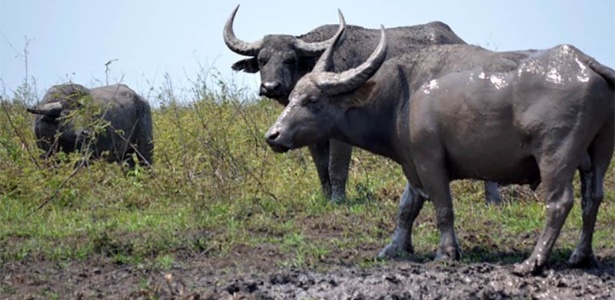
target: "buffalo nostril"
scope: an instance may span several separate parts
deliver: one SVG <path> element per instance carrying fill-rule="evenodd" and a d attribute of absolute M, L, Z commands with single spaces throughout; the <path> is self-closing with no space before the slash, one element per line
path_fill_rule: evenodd
<path fill-rule="evenodd" d="M 284 141 L 286 139 L 285 138 L 281 136 L 281 131 L 279 130 L 272 130 L 267 133 L 266 134 L 265 138 L 267 143 L 273 151 L 277 153 L 281 153 L 289 151 L 292 147 Z"/>
<path fill-rule="evenodd" d="M 281 90 L 282 84 L 278 81 L 275 81 L 271 82 L 266 82 L 262 83 L 260 89 L 260 95 L 277 94 Z"/>
<path fill-rule="evenodd" d="M 276 137 L 278 137 L 280 133 L 279 131 L 274 131 L 276 132 L 271 132 L 273 133 L 269 134 L 268 139 L 270 140 L 274 140 L 278 138 Z"/>
<path fill-rule="evenodd" d="M 274 132 L 270 132 L 267 136 L 267 138 L 266 136 L 267 141 L 275 141 L 280 134 L 280 132 L 278 131 L 272 131 Z"/>
<path fill-rule="evenodd" d="M 281 87 L 281 83 L 277 81 L 273 82 L 268 83 L 268 88 L 273 91 L 279 91 Z"/>

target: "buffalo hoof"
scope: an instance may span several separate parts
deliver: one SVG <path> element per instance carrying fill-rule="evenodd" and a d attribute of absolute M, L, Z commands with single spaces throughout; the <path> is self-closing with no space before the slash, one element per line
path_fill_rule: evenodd
<path fill-rule="evenodd" d="M 462 257 L 461 251 L 459 247 L 446 247 L 446 249 L 439 249 L 436 254 L 435 261 L 449 261 L 458 260 Z"/>
<path fill-rule="evenodd" d="M 330 197 L 330 202 L 334 204 L 341 204 L 346 202 L 346 199 L 345 195 L 334 195 Z"/>
<path fill-rule="evenodd" d="M 568 261 L 568 264 L 573 267 L 578 268 L 591 268 L 599 266 L 598 262 L 593 254 L 594 253 L 584 254 L 580 253 L 575 250 L 570 257 Z"/>
<path fill-rule="evenodd" d="M 414 253 L 412 246 L 406 247 L 402 246 L 398 243 L 393 242 L 388 245 L 378 254 L 378 258 L 383 259 L 393 259 L 406 257 Z"/>
<path fill-rule="evenodd" d="M 515 264 L 512 273 L 518 276 L 538 275 L 541 274 L 543 270 L 543 266 L 539 265 L 537 260 L 531 257 L 530 258 L 521 263 L 517 264 Z"/>

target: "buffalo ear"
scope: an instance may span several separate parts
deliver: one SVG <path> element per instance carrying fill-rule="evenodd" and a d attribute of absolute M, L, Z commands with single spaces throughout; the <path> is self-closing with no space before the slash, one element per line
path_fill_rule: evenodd
<path fill-rule="evenodd" d="M 250 58 L 241 60 L 234 63 L 231 68 L 236 71 L 243 71 L 249 73 L 256 73 L 259 71 L 259 67 L 257 59 L 254 57 Z"/>
<path fill-rule="evenodd" d="M 372 94 L 376 86 L 376 84 L 372 81 L 366 81 L 366 82 L 353 92 L 352 91 L 353 96 L 346 104 L 346 106 L 351 107 L 359 107 L 367 104 L 373 98 Z"/>

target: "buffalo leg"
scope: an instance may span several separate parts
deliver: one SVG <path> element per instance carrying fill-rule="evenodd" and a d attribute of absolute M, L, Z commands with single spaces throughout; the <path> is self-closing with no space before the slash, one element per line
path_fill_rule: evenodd
<path fill-rule="evenodd" d="M 321 186 L 322 193 L 327 199 L 331 199 L 332 193 L 331 183 L 329 173 L 329 139 L 324 141 L 310 145 L 308 147 L 317 171 Z"/>
<path fill-rule="evenodd" d="M 461 250 L 454 229 L 454 212 L 452 202 L 452 197 L 450 191 L 449 182 L 443 175 L 442 177 L 437 179 L 436 184 L 424 183 L 425 189 L 434 205 L 436 213 L 437 226 L 440 232 L 440 242 L 435 259 L 438 260 L 458 260 L 461 256 Z"/>
<path fill-rule="evenodd" d="M 531 256 L 523 262 L 515 265 L 513 272 L 520 275 L 535 274 L 540 272 L 548 260 L 552 251 L 553 246 L 559 235 L 562 227 L 574 203 L 574 198 L 572 181 L 575 169 L 550 157 L 544 159 L 539 163 L 540 173 L 542 179 L 543 193 L 547 203 L 545 228 L 543 230 Z M 558 157 L 569 157 L 559 153 Z"/>
<path fill-rule="evenodd" d="M 343 202 L 346 198 L 346 187 L 352 151 L 352 146 L 348 144 L 335 140 L 330 140 L 330 149 L 329 166 L 328 168 L 331 186 L 331 201 L 336 202 Z"/>
<path fill-rule="evenodd" d="M 136 150 L 137 156 L 139 159 L 139 165 L 142 167 L 149 167 L 153 162 L 153 143 L 146 140 L 138 140 L 137 143 Z"/>
<path fill-rule="evenodd" d="M 379 258 L 393 258 L 413 253 L 412 239 L 411 237 L 413 224 L 423 206 L 426 199 L 418 190 L 414 188 L 408 183 L 405 188 L 401 197 L 399 207 L 397 218 L 397 225 L 390 244 L 385 247 L 378 255 Z"/>
<path fill-rule="evenodd" d="M 417 155 L 416 161 L 421 162 L 416 164 L 419 177 L 425 191 L 429 197 L 433 204 L 436 212 L 436 219 L 437 227 L 440 232 L 440 242 L 437 251 L 435 260 L 458 260 L 461 256 L 461 252 L 454 228 L 454 213 L 451 193 L 450 190 L 450 180 L 447 174 L 442 153 L 433 147 L 432 154 L 424 155 Z M 420 152 L 425 154 L 425 151 Z"/>
<path fill-rule="evenodd" d="M 412 142 L 412 158 L 407 158 L 407 161 L 413 161 L 415 166 L 408 166 L 404 165 L 404 172 L 409 182 L 419 181 L 423 190 L 434 205 L 436 216 L 436 224 L 440 234 L 440 242 L 436 254 L 436 260 L 458 260 L 461 256 L 461 251 L 454 228 L 454 214 L 450 184 L 450 178 L 447 170 L 445 149 L 438 139 L 437 135 L 427 131 L 412 132 L 419 136 Z M 418 177 L 414 181 L 412 172 L 406 172 L 406 170 L 415 170 Z"/>
<path fill-rule="evenodd" d="M 485 197 L 485 201 L 490 204 L 494 204 L 496 205 L 501 203 L 501 198 L 498 187 L 498 184 L 494 182 L 486 181 L 484 183 Z"/>
<path fill-rule="evenodd" d="M 579 267 L 593 266 L 597 264 L 592 247 L 592 242 L 596 219 L 599 207 L 602 201 L 604 193 L 603 189 L 604 185 L 604 177 L 611 159 L 613 152 L 613 143 L 607 139 L 601 138 L 597 138 L 591 148 L 593 160 L 588 154 L 584 159 L 579 169 L 581 181 L 582 209 L 582 217 L 583 223 L 579 242 L 568 261 L 572 266 Z"/>
<path fill-rule="evenodd" d="M 602 183 L 595 182 L 598 180 L 591 171 L 580 171 L 581 191 L 582 220 L 583 222 L 580 239 L 574 251 L 569 259 L 570 264 L 578 267 L 595 265 L 596 261 L 593 252 L 591 243 L 598 209 L 601 201 L 602 201 L 602 192 L 599 186 L 594 187 L 595 183 L 599 185 Z"/>

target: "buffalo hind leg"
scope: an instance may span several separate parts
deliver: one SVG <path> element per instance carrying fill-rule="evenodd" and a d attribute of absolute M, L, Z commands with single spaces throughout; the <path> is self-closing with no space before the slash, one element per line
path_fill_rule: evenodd
<path fill-rule="evenodd" d="M 601 179 L 597 179 L 594 172 L 580 171 L 581 189 L 581 193 L 582 219 L 583 223 L 579 241 L 575 249 L 569 259 L 569 264 L 575 267 L 589 267 L 597 265 L 597 262 L 594 256 L 592 248 L 592 242 L 594 227 L 599 206 L 602 199 Z"/>
<path fill-rule="evenodd" d="M 542 160 L 539 164 L 543 188 L 543 194 L 547 205 L 545 226 L 530 257 L 523 262 L 515 265 L 513 272 L 519 275 L 536 274 L 542 271 L 551 254 L 553 246 L 559 235 L 562 227 L 574 203 L 574 198 L 572 180 L 574 176 L 575 169 L 567 166 L 559 168 L 566 163 L 547 158 Z M 568 157 L 565 154 L 558 157 Z"/>
<path fill-rule="evenodd" d="M 325 140 L 308 146 L 309 150 L 316 168 L 321 186 L 321 190 L 323 194 L 327 199 L 331 199 L 332 193 L 331 183 L 329 175 L 329 140 Z"/>
<path fill-rule="evenodd" d="M 590 148 L 591 155 L 586 155 L 579 169 L 581 174 L 582 216 L 583 223 L 579 241 L 575 249 L 569 259 L 569 264 L 576 267 L 591 267 L 597 265 L 592 246 L 592 241 L 598 210 L 604 195 L 604 178 L 613 154 L 613 141 L 606 138 L 602 134 L 597 136 Z"/>
<path fill-rule="evenodd" d="M 146 167 L 150 167 L 153 162 L 153 156 L 154 146 L 152 142 L 147 140 L 138 140 L 135 149 L 136 153 L 139 163 L 140 166 L 146 168 Z"/>
<path fill-rule="evenodd" d="M 385 247 L 378 255 L 379 258 L 394 258 L 403 256 L 407 254 L 412 254 L 414 251 L 411 237 L 413 224 L 418 215 L 421 210 L 426 199 L 418 190 L 414 188 L 408 183 L 405 188 L 400 200 L 399 208 L 397 218 L 397 225 L 390 244 Z"/>
<path fill-rule="evenodd" d="M 330 150 L 328 171 L 329 177 L 329 181 L 331 185 L 331 201 L 336 202 L 343 202 L 346 198 L 346 186 L 351 158 L 352 152 L 352 146 L 348 144 L 335 140 L 330 140 Z"/>

